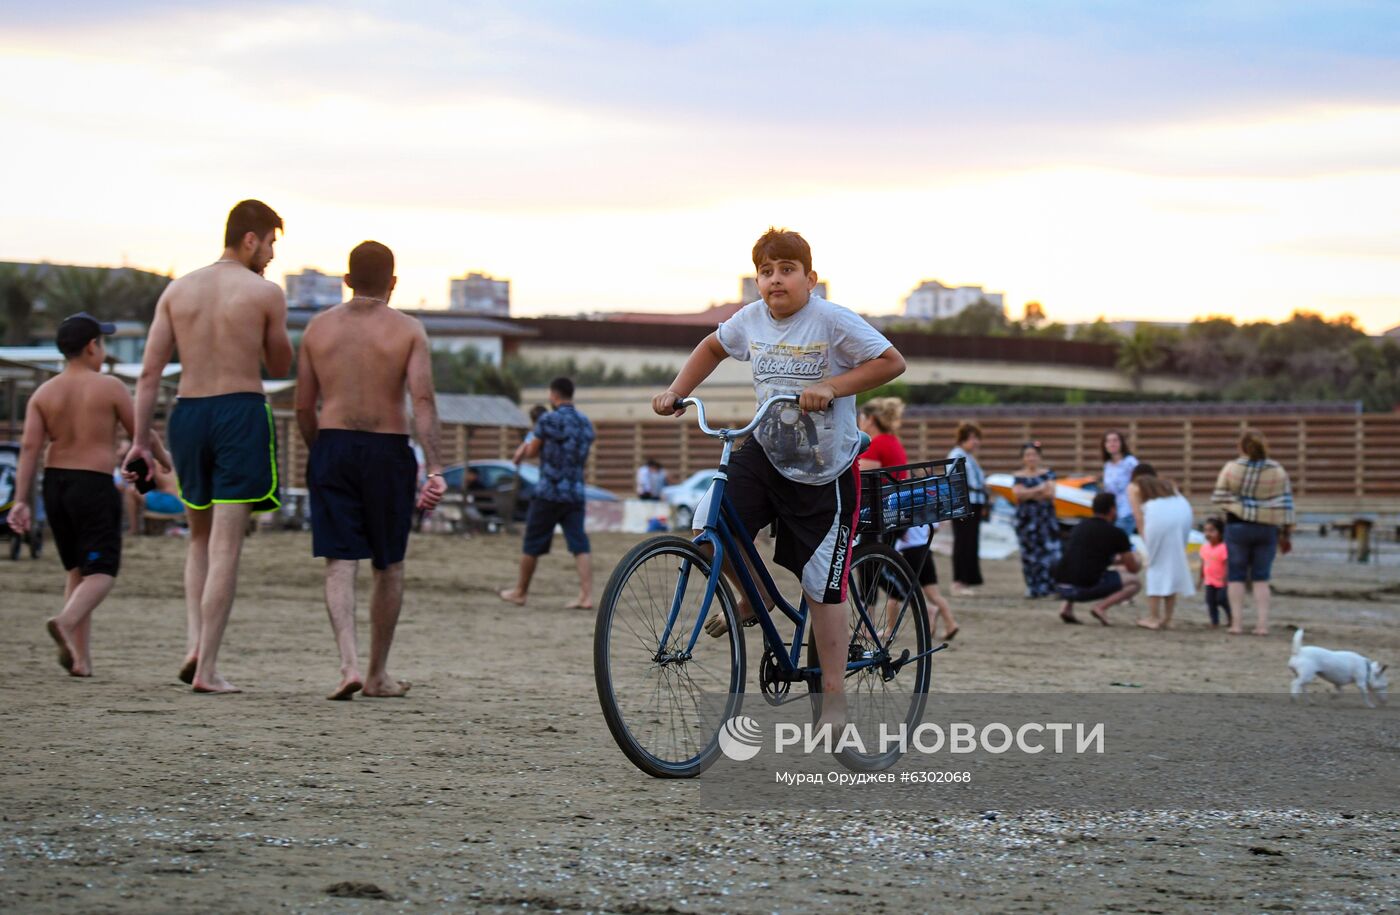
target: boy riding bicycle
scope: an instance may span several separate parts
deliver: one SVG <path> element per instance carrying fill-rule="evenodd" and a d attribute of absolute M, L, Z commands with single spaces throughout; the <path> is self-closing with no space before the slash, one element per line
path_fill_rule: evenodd
<path fill-rule="evenodd" d="M 747 305 L 696 346 L 669 388 L 652 399 L 653 410 L 659 415 L 680 415 L 675 403 L 691 394 L 727 356 L 752 363 L 756 399 L 761 403 L 774 394 L 798 395 L 800 404 L 779 403 L 770 408 L 750 440 L 730 457 L 728 492 L 750 538 L 776 520 L 775 561 L 799 578 L 811 615 L 825 702 L 819 724 L 844 724 L 844 678 L 850 634 L 846 605 L 847 570 L 859 511 L 859 478 L 855 463 L 859 448 L 855 395 L 893 380 L 905 371 L 905 360 L 886 338 L 854 312 L 811 294 L 817 280 L 808 243 L 796 232 L 769 228 L 751 251 L 762 299 Z M 747 623 L 756 614 L 740 588 L 740 615 Z M 722 618 L 715 618 L 705 627 L 713 635 L 724 634 Z"/>

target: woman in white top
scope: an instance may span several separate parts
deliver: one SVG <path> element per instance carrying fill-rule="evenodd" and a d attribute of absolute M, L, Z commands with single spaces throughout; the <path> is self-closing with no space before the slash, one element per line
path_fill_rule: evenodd
<path fill-rule="evenodd" d="M 1104 463 L 1102 477 L 1103 491 L 1112 493 L 1116 498 L 1117 516 L 1116 525 L 1131 536 L 1137 529 L 1127 494 L 1133 471 L 1139 464 L 1138 458 L 1133 456 L 1126 439 L 1119 430 L 1108 430 L 1101 439 L 1101 451 Z"/>
<path fill-rule="evenodd" d="M 1152 464 L 1140 463 L 1128 488 L 1129 501 L 1144 540 L 1146 551 L 1146 591 L 1149 602 L 1149 618 L 1137 621 L 1138 626 L 1154 630 L 1170 628 L 1176 597 L 1193 595 L 1195 590 L 1187 559 L 1187 544 L 1193 522 L 1191 505 L 1171 481 L 1157 477 Z"/>

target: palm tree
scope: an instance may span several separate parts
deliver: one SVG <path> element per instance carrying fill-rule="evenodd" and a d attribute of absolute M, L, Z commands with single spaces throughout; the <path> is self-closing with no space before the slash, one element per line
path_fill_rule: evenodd
<path fill-rule="evenodd" d="M 32 316 L 36 302 L 43 297 L 45 285 L 38 270 L 30 265 L 5 263 L 0 265 L 0 298 L 3 302 L 5 321 L 4 343 L 10 346 L 28 346 L 32 339 Z"/>
<path fill-rule="evenodd" d="M 1161 367 L 1166 361 L 1167 353 L 1153 330 L 1147 327 L 1137 327 L 1132 336 L 1125 339 L 1120 345 L 1117 360 L 1117 368 L 1130 376 L 1135 388 L 1140 388 L 1143 375 Z"/>

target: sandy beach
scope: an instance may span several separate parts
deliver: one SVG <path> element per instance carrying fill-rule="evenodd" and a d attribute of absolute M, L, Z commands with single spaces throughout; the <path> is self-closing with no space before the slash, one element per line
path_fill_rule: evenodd
<path fill-rule="evenodd" d="M 183 645 L 182 540 L 165 536 L 128 540 L 122 576 L 93 622 L 95 677 L 78 681 L 59 670 L 42 622 L 58 609 L 62 573 L 52 548 L 38 561 L 0 562 L 0 654 L 10 675 L 1 680 L 0 909 L 25 912 L 394 911 L 796 912 L 835 906 L 873 911 L 1377 911 L 1400 903 L 1400 812 L 1309 813 L 1305 810 L 959 814 L 712 812 L 701 807 L 697 782 L 654 781 L 634 769 L 614 746 L 599 713 L 591 667 L 594 614 L 561 609 L 572 596 L 572 567 L 558 537 L 524 610 L 499 602 L 494 590 L 510 584 L 520 542 L 513 537 L 416 536 L 410 548 L 407 599 L 390 669 L 414 684 L 407 699 L 327 702 L 338 668 L 307 534 L 262 532 L 249 539 L 220 667 L 245 695 L 196 696 L 175 679 Z M 1104 691 L 1129 680 L 1152 692 L 1285 692 L 1291 623 L 1307 627 L 1309 643 L 1356 648 L 1394 665 L 1400 658 L 1397 568 L 1346 565 L 1300 537 L 1300 556 L 1279 559 L 1272 636 L 1233 638 L 1209 629 L 1199 598 L 1178 609 L 1178 631 L 1156 635 L 1130 625 L 1136 610 L 1118 609 L 1113 627 L 1061 625 L 1050 601 L 1024 601 L 1017 560 L 987 563 L 988 585 L 979 596 L 954 603 L 963 631 L 933 669 L 933 692 Z M 634 535 L 598 535 L 594 541 L 599 590 Z M 750 642 L 750 690 L 758 651 Z M 1360 705 L 1353 690 L 1336 702 Z"/>

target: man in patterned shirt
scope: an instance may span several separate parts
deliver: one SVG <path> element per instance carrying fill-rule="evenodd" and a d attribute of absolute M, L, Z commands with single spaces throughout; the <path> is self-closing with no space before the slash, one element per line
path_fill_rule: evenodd
<path fill-rule="evenodd" d="M 501 599 L 522 606 L 526 603 L 529 586 L 540 556 L 549 552 L 555 526 L 562 526 L 569 551 L 574 555 L 580 583 L 578 596 L 564 609 L 592 609 L 592 577 L 590 543 L 584 529 L 585 503 L 584 469 L 595 434 L 590 421 L 573 407 L 574 383 L 567 377 L 558 377 L 549 383 L 549 400 L 554 410 L 538 419 L 533 435 L 516 450 L 513 459 L 517 465 L 527 458 L 540 457 L 540 479 L 531 498 L 526 524 L 518 579 L 515 587 L 498 592 Z"/>

